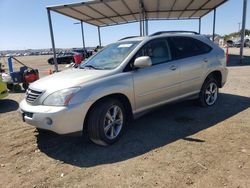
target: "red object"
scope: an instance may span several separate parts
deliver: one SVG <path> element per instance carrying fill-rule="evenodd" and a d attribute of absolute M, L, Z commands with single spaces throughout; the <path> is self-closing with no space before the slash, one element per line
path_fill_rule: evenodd
<path fill-rule="evenodd" d="M 80 64 L 83 60 L 83 58 L 84 60 L 83 55 L 79 54 L 76 54 L 72 57 L 74 57 L 74 60 L 75 64 Z"/>
<path fill-rule="evenodd" d="M 226 50 L 226 65 L 228 65 L 229 57 L 229 50 L 227 45 Z"/>
<path fill-rule="evenodd" d="M 39 75 L 38 71 L 32 70 L 31 71 L 24 73 L 24 79 L 26 83 L 31 83 L 39 79 Z"/>

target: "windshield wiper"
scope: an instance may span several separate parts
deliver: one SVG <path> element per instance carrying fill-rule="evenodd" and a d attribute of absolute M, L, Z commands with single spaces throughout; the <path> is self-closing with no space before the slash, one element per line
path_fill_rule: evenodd
<path fill-rule="evenodd" d="M 88 68 L 97 69 L 95 70 L 99 69 L 91 65 L 85 65 L 83 68 L 87 67 Z"/>

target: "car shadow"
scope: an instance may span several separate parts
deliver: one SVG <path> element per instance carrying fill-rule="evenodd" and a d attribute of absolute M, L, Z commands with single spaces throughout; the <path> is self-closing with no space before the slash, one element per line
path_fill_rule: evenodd
<path fill-rule="evenodd" d="M 198 142 L 201 144 L 207 141 L 205 140 L 191 137 L 196 133 L 216 125 L 221 122 L 246 109 L 250 106 L 250 98 L 246 97 L 228 94 L 220 94 L 220 100 L 218 100 L 217 104 L 208 108 L 203 108 L 193 105 L 193 101 L 188 101 L 164 106 L 150 113 L 131 123 L 126 130 L 120 141 L 109 147 L 104 147 L 98 146 L 92 143 L 85 137 L 71 137 L 61 136 L 50 133 L 41 133 L 37 134 L 37 143 L 40 150 L 50 157 L 78 167 L 90 167 L 103 164 L 115 163 L 139 156 L 150 151 L 169 144 L 180 139 L 182 139 L 188 142 Z"/>
<path fill-rule="evenodd" d="M 235 55 L 229 54 L 228 58 L 228 62 L 227 66 L 229 67 L 240 66 L 250 66 L 250 56 L 244 56 L 243 63 L 241 63 L 241 60 L 240 55 Z"/>
<path fill-rule="evenodd" d="M 12 112 L 10 111 L 15 111 L 19 108 L 19 104 L 15 101 L 10 99 L 1 99 L 0 102 L 0 114 L 3 113 Z"/>

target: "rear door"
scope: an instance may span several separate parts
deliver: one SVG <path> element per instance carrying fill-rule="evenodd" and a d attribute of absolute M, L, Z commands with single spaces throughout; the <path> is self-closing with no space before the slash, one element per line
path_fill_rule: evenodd
<path fill-rule="evenodd" d="M 181 84 L 180 87 L 180 91 L 182 95 L 187 95 L 189 94 L 198 92 L 200 89 L 204 73 L 209 62 L 209 59 L 208 54 L 212 49 L 211 47 L 197 39 L 190 37 L 185 37 L 180 36 L 176 37 L 171 37 L 171 46 L 173 50 L 173 59 L 175 59 L 178 63 L 180 67 L 180 80 Z"/>

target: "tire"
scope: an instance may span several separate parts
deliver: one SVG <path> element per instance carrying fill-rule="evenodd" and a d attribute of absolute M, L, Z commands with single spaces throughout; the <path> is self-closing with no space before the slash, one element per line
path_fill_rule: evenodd
<path fill-rule="evenodd" d="M 21 92 L 22 90 L 21 86 L 19 84 L 15 84 L 13 88 L 13 91 L 16 92 Z"/>
<path fill-rule="evenodd" d="M 213 77 L 208 77 L 204 82 L 200 92 L 198 102 L 200 106 L 205 107 L 213 106 L 217 101 L 218 97 L 219 90 L 218 83 Z"/>
<path fill-rule="evenodd" d="M 124 106 L 117 100 L 112 98 L 106 98 L 106 99 L 97 103 L 90 111 L 87 123 L 87 129 L 88 135 L 91 141 L 98 145 L 105 146 L 110 145 L 118 141 L 122 134 L 124 130 L 126 123 L 127 118 L 126 115 Z M 117 115 L 115 117 L 115 110 Z"/>
<path fill-rule="evenodd" d="M 29 84 L 24 82 L 22 85 L 23 88 L 26 92 L 27 88 L 28 90 Z"/>
<path fill-rule="evenodd" d="M 54 63 L 53 59 L 51 59 L 47 62 L 51 65 L 55 64 Z"/>
<path fill-rule="evenodd" d="M 13 91 L 14 85 L 12 82 L 11 84 L 7 84 L 7 89 L 11 91 Z"/>

